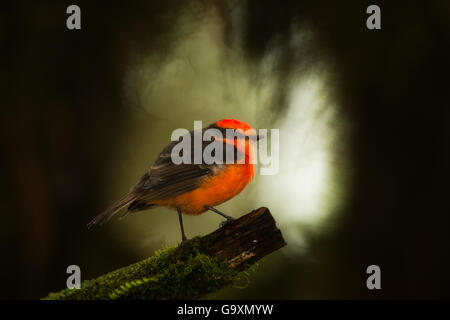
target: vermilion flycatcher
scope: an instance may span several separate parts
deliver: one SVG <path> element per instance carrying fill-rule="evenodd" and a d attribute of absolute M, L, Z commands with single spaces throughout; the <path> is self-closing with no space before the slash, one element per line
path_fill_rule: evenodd
<path fill-rule="evenodd" d="M 126 213 L 140 211 L 159 206 L 175 208 L 178 212 L 183 243 L 186 239 L 182 219 L 182 213 L 190 215 L 197 215 L 210 210 L 215 212 L 226 218 L 227 222 L 235 219 L 221 212 L 214 207 L 232 198 L 241 192 L 254 177 L 254 166 L 252 162 L 253 144 L 259 138 L 248 124 L 234 119 L 225 119 L 216 122 L 207 127 L 202 129 L 202 133 L 209 129 L 217 129 L 223 134 L 215 139 L 222 142 L 224 158 L 226 153 L 232 151 L 234 155 L 231 164 L 226 162 L 207 164 L 202 157 L 201 163 L 197 164 L 193 162 L 176 164 L 172 160 L 172 150 L 180 141 L 173 141 L 164 148 L 148 172 L 143 175 L 137 185 L 133 187 L 131 191 L 95 218 L 88 224 L 88 228 L 96 224 L 101 224 L 107 221 L 124 207 L 129 206 Z M 202 140 L 202 152 L 211 142 Z M 231 139 L 226 137 L 231 128 L 235 134 Z M 194 138 L 194 131 L 190 131 L 190 137 Z"/>

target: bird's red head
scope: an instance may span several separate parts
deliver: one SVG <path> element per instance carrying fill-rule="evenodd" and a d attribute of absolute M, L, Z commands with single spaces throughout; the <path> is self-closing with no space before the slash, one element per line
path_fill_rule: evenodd
<path fill-rule="evenodd" d="M 239 133 L 240 131 L 240 134 L 232 138 L 226 137 L 219 139 L 225 143 L 233 145 L 244 154 L 245 158 L 245 163 L 250 165 L 252 168 L 253 160 L 253 143 L 251 143 L 251 140 L 255 141 L 259 139 L 259 138 L 254 129 L 248 124 L 244 122 L 234 119 L 224 119 L 213 123 L 217 127 L 227 129 L 231 129 Z M 218 140 L 217 136 L 215 140 Z M 253 172 L 251 176 L 253 177 Z"/>

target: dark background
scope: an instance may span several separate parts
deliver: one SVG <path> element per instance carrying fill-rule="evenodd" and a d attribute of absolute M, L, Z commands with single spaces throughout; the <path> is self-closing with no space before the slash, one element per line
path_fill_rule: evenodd
<path fill-rule="evenodd" d="M 243 40 L 239 47 L 248 65 L 257 70 L 264 56 L 277 48 L 282 51 L 275 77 L 278 84 L 276 113 L 282 115 L 284 111 L 288 80 L 296 64 L 301 63 L 288 44 L 294 21 L 301 28 L 304 22 L 311 26 L 317 41 L 312 56 L 330 60 L 335 70 L 332 83 L 340 110 L 349 120 L 351 135 L 348 157 L 351 171 L 349 184 L 340 186 L 347 190 L 344 207 L 331 218 L 334 227 L 330 231 L 307 235 L 311 257 L 287 258 L 279 254 L 271 262 L 271 275 L 255 274 L 248 289 L 232 291 L 228 298 L 450 298 L 450 216 L 448 201 L 450 186 L 450 142 L 449 73 L 450 6 L 448 1 L 261 1 L 113 1 L 108 2 L 76 1 L 82 11 L 82 31 L 68 31 L 65 26 L 67 1 L 8 1 L 3 3 L 0 18 L 2 76 L 0 80 L 2 95 L 0 143 L 2 147 L 1 220 L 1 298 L 39 298 L 64 287 L 66 265 L 81 264 L 84 278 L 91 278 L 142 258 L 129 251 L 106 227 L 89 233 L 83 226 L 106 205 L 100 198 L 101 191 L 110 180 L 108 167 L 118 142 L 129 124 L 126 120 L 132 109 L 127 107 L 122 90 L 129 55 L 138 52 L 143 55 L 152 54 L 163 63 L 165 55 L 180 38 L 189 37 L 189 30 L 174 29 L 174 20 L 183 11 L 196 9 L 200 18 L 215 9 L 222 19 L 224 44 L 235 50 L 230 40 L 238 35 Z M 368 291 L 365 285 L 365 267 L 375 263 L 382 268 L 382 290 Z M 371 31 L 365 27 L 366 9 L 369 4 L 379 4 L 382 14 L 382 30 Z M 243 29 L 234 28 L 232 6 L 242 6 L 244 14 L 239 17 Z"/>

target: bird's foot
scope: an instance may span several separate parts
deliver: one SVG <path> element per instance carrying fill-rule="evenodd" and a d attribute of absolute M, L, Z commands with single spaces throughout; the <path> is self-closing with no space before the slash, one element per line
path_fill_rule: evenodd
<path fill-rule="evenodd" d="M 189 240 L 189 239 L 186 238 L 182 238 L 182 240 L 179 246 L 184 247 L 182 246 L 186 245 Z"/>
<path fill-rule="evenodd" d="M 221 228 L 233 222 L 234 220 L 235 222 L 235 219 L 230 217 L 229 219 L 222 221 L 219 225 L 220 229 Z"/>

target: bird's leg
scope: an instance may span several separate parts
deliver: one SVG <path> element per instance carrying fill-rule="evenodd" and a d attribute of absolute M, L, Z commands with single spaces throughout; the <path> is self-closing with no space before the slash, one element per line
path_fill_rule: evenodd
<path fill-rule="evenodd" d="M 226 218 L 227 220 L 222 222 L 220 225 L 220 227 L 222 227 L 227 224 L 235 220 L 233 217 L 229 216 L 222 212 L 218 210 L 213 207 L 205 205 L 204 207 L 207 209 L 212 211 Z"/>
<path fill-rule="evenodd" d="M 184 230 L 182 218 L 182 214 L 181 210 L 177 207 L 177 209 L 180 225 L 182 237 L 182 242 L 183 244 L 186 240 L 187 242 L 187 238 L 184 232 Z"/>

